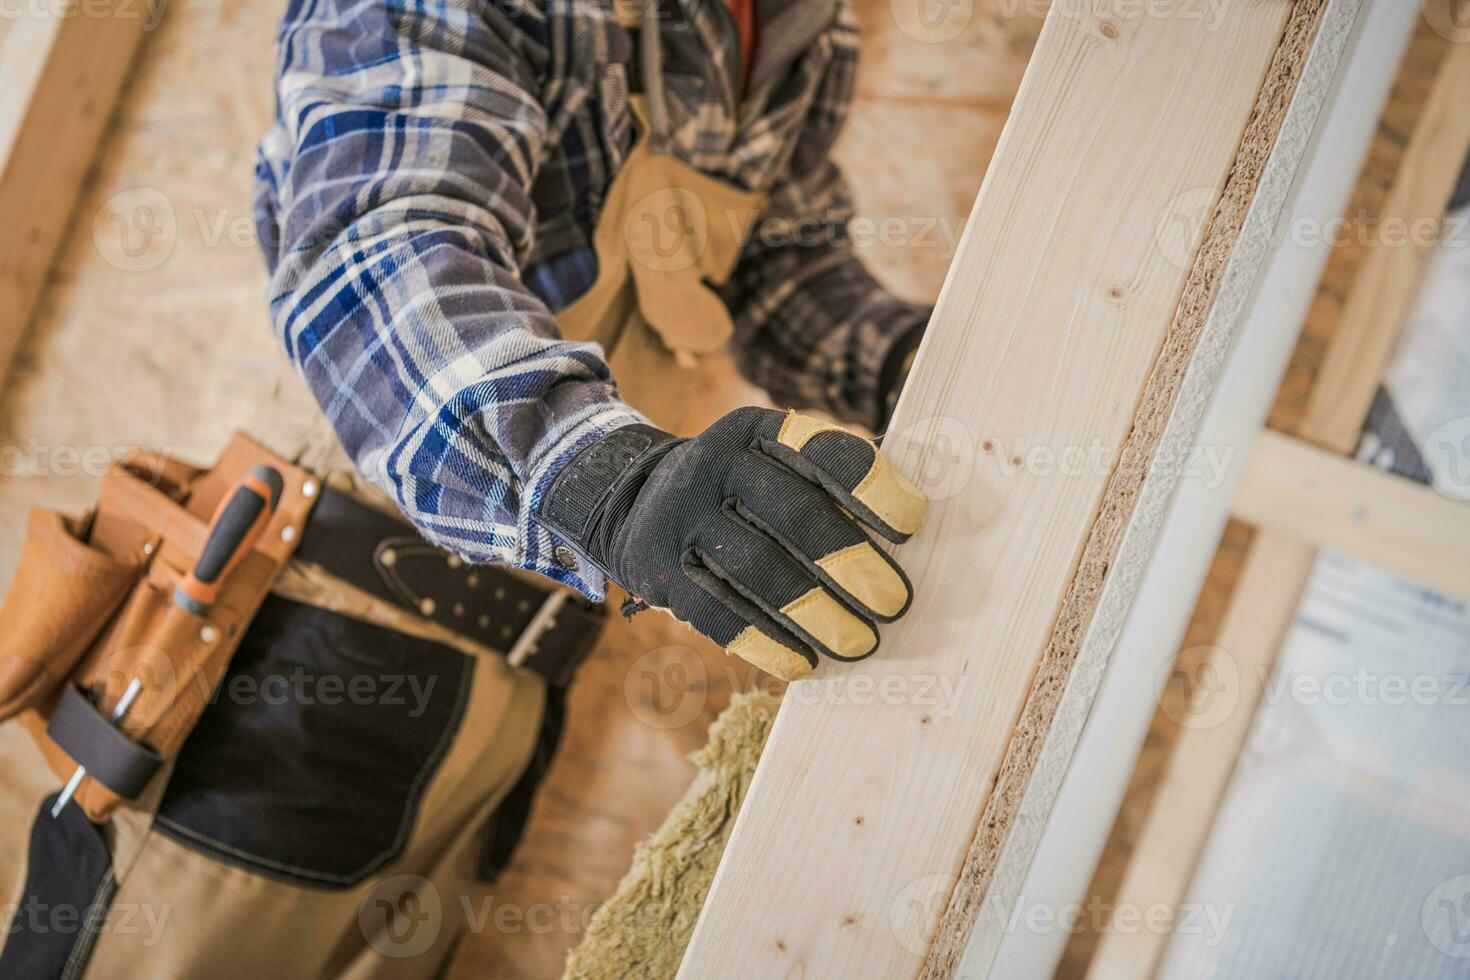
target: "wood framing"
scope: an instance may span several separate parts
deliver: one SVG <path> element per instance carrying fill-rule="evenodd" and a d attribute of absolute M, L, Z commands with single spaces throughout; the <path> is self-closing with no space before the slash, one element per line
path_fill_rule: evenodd
<path fill-rule="evenodd" d="M 1277 209 L 1304 147 L 1293 140 L 1279 158 L 1272 155 L 1327 1 L 1261 4 L 1229 2 L 1218 24 L 1141 13 L 1136 19 L 1100 19 L 1067 4 L 1053 7 L 950 273 L 885 446 L 936 498 L 928 527 L 901 553 L 919 594 L 910 616 L 884 631 L 880 656 L 801 683 L 781 711 L 682 966 L 681 977 L 949 975 L 958 960 L 1098 597 L 1119 575 L 1114 563 L 1207 321 L 1229 342 L 1231 317 L 1213 318 L 1222 279 L 1238 270 L 1228 293 L 1236 311 L 1265 249 L 1240 257 L 1236 241 L 1266 174 Z M 1161 478 L 1150 489 L 1166 500 L 1173 483 Z M 1336 4 L 1350 24 L 1356 4 Z M 953 701 L 932 701 L 934 690 L 949 690 Z"/>
<path fill-rule="evenodd" d="M 1268 431 L 1261 435 L 1235 503 L 1235 516 L 1251 525 L 1313 546 L 1338 551 L 1394 571 L 1417 584 L 1445 594 L 1470 598 L 1470 506 L 1385 470 L 1337 455 L 1288 436 Z"/>
<path fill-rule="evenodd" d="M 65 0 L 55 3 L 21 4 L 22 14 L 8 21 L 0 38 L 0 381 L 5 377 L 72 214 L 76 198 L 141 39 L 164 5 L 126 0 Z"/>

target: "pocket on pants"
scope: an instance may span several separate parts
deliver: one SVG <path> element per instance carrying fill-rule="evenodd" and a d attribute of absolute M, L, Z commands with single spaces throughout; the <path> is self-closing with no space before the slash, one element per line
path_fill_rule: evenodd
<path fill-rule="evenodd" d="M 331 888 L 350 888 L 398 856 L 407 844 L 424 791 L 453 740 L 465 711 L 475 661 L 457 651 L 272 595 L 262 606 L 193 732 L 183 746 L 157 815 L 158 831 L 229 864 L 289 882 Z"/>

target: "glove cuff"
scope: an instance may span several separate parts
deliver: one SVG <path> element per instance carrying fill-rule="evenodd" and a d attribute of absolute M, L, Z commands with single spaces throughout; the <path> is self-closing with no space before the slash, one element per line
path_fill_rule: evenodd
<path fill-rule="evenodd" d="M 650 425 L 634 424 L 617 429 L 588 446 L 571 459 L 554 478 L 543 498 L 540 515 L 551 528 L 580 547 L 588 559 L 612 578 L 610 547 L 626 514 L 651 469 L 665 454 L 659 448 L 678 441 L 673 435 Z"/>

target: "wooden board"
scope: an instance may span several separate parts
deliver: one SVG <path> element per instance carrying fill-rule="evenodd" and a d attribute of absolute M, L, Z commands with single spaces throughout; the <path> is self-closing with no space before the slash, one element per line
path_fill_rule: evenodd
<path fill-rule="evenodd" d="M 4 379 L 71 216 L 78 193 L 137 48 L 162 6 L 123 0 L 70 0 L 27 6 L 25 15 L 9 23 L 0 42 L 0 380 Z"/>
<path fill-rule="evenodd" d="M 1444 496 L 1435 490 L 1378 468 L 1334 454 L 1297 439 L 1268 431 L 1261 434 L 1235 503 L 1235 516 L 1256 526 L 1320 548 L 1329 548 L 1394 571 L 1419 585 L 1449 595 L 1470 599 L 1470 504 Z"/>
<path fill-rule="evenodd" d="M 1032 697 L 1039 664 L 1052 687 L 1066 676 L 1067 638 L 1083 630 L 1109 560 L 1101 550 L 1077 571 L 1095 527 L 1126 523 L 1153 446 L 1127 440 L 1141 418 L 1146 433 L 1168 418 L 1176 385 L 1233 245 L 1232 235 L 1206 238 L 1203 216 L 1228 229 L 1255 190 L 1249 179 L 1217 203 L 1232 171 L 1258 176 L 1276 130 L 1251 124 L 1258 93 L 1278 123 L 1321 6 L 1234 3 L 1212 29 L 1177 18 L 1104 19 L 1052 12 L 949 276 L 887 446 L 936 498 L 929 525 L 901 554 L 919 594 L 910 616 L 884 631 L 885 650 L 869 662 L 825 671 L 786 700 L 683 965 L 681 976 L 817 975 L 904 976 L 920 970 L 1007 753 L 1045 735 L 1045 697 Z M 941 974 L 959 953 L 953 943 L 928 962 Z M 966 878 L 960 909 L 977 900 L 984 881 Z M 1272 64 L 1290 15 L 1291 57 Z M 1028 700 L 1037 726 L 1016 728 Z M 963 940 L 963 910 L 945 934 Z M 1070 596 L 1061 643 L 1052 632 Z M 1093 465 L 1077 465 L 1077 454 L 1096 446 Z"/>

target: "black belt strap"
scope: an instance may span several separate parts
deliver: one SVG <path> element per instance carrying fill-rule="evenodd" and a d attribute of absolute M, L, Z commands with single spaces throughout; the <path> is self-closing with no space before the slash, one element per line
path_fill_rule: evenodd
<path fill-rule="evenodd" d="M 512 665 L 536 672 L 558 687 L 568 683 L 576 666 L 590 651 L 606 620 L 605 610 L 570 594 L 567 590 L 547 579 L 543 585 L 493 565 L 470 565 L 427 542 L 409 524 L 324 485 L 294 557 L 312 563 L 361 590 L 439 624 L 477 642 L 504 652 Z"/>
<path fill-rule="evenodd" d="M 47 728 L 48 736 L 80 765 L 85 767 L 89 776 L 120 797 L 134 800 L 163 763 L 162 757 L 145 744 L 133 741 L 95 706 L 92 700 L 75 685 L 68 684 Z"/>

